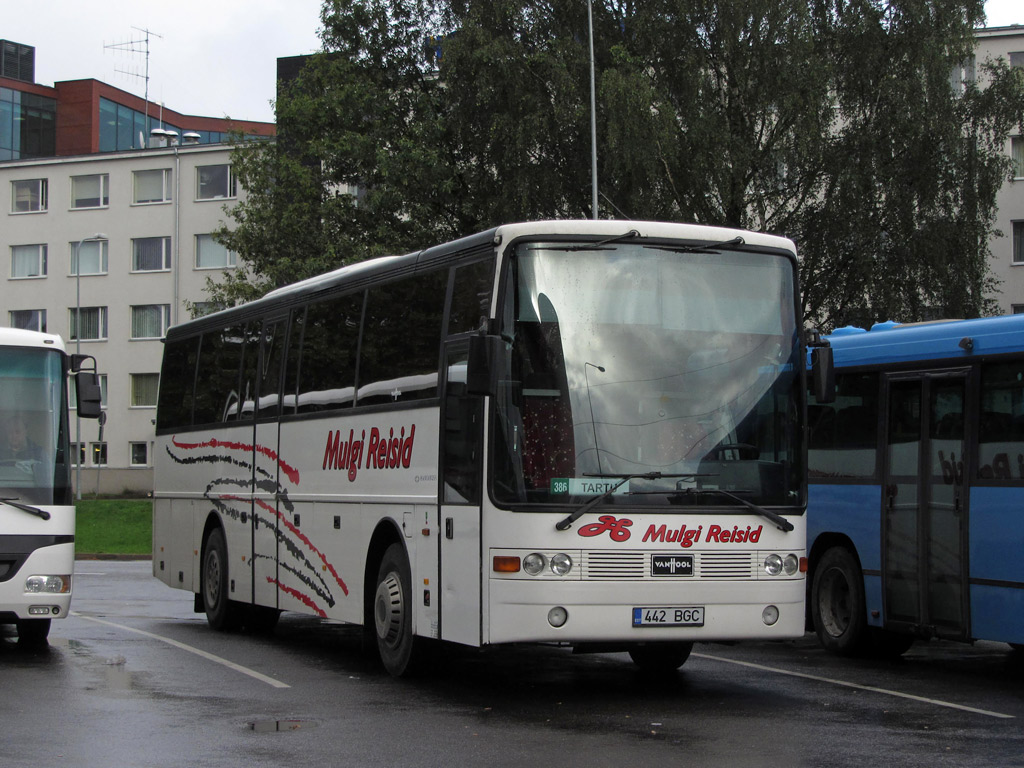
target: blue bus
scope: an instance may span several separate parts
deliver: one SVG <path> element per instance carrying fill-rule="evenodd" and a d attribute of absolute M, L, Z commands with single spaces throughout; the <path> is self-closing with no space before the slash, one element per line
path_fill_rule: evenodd
<path fill-rule="evenodd" d="M 1024 315 L 991 318 L 906 325 L 885 322 L 870 329 L 842 328 L 828 337 L 834 354 L 836 395 L 833 403 L 809 401 L 808 470 L 809 619 L 825 649 L 848 656 L 867 651 L 899 655 L 918 638 L 1001 641 L 1024 650 Z"/>

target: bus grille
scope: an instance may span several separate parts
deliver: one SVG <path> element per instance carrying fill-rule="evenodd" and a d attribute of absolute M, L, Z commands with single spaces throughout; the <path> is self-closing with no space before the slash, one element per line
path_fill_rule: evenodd
<path fill-rule="evenodd" d="M 653 577 L 651 573 L 651 552 L 623 551 L 583 551 L 581 569 L 583 579 L 619 580 L 664 579 L 688 579 L 694 577 L 682 576 L 670 577 L 663 576 Z M 700 579 L 756 579 L 756 553 L 749 552 L 694 552 L 695 572 Z"/>

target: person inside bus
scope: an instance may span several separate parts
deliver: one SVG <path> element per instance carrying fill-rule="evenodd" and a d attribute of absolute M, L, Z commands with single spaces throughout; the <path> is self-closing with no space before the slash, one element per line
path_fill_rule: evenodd
<path fill-rule="evenodd" d="M 10 461 L 14 462 L 27 461 L 42 461 L 43 455 L 41 448 L 30 439 L 25 418 L 21 413 L 6 416 L 0 422 L 0 461 Z"/>

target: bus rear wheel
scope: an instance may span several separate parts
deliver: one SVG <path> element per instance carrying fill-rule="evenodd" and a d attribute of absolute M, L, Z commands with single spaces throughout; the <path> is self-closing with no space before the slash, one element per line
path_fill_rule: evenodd
<path fill-rule="evenodd" d="M 635 664 L 645 672 L 672 672 L 680 668 L 687 660 L 693 648 L 693 642 L 682 642 L 678 643 L 657 643 L 638 645 L 629 649 L 628 653 Z"/>
<path fill-rule="evenodd" d="M 414 673 L 420 654 L 419 644 L 412 630 L 412 596 L 410 567 L 402 545 L 396 543 L 389 546 L 385 552 L 379 567 L 372 609 L 377 649 L 381 662 L 390 675 L 397 677 Z"/>
<path fill-rule="evenodd" d="M 868 639 L 865 610 L 865 599 L 862 572 L 853 554 L 846 547 L 833 547 L 823 554 L 814 572 L 811 605 L 813 624 L 820 642 L 825 649 L 838 655 L 850 656 L 862 652 Z"/>
<path fill-rule="evenodd" d="M 201 591 L 204 608 L 209 625 L 217 631 L 230 631 L 238 628 L 241 623 L 241 606 L 229 598 L 229 580 L 227 547 L 223 530 L 217 527 L 210 532 L 204 549 L 201 573 L 202 580 Z"/>

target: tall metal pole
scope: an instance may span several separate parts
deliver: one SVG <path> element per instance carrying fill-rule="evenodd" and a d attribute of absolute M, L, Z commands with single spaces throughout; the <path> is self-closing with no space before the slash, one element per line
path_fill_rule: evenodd
<path fill-rule="evenodd" d="M 76 297 L 75 332 L 75 348 L 76 354 L 80 354 L 81 329 L 80 314 L 81 309 L 80 288 L 81 264 L 81 247 L 84 242 L 97 242 L 106 239 L 106 235 L 97 233 L 79 240 L 75 249 Z M 76 499 L 81 501 L 81 463 L 83 455 L 80 426 L 80 416 L 76 406 L 76 450 L 75 463 L 76 467 L 75 482 Z"/>
<path fill-rule="evenodd" d="M 593 0 L 588 0 L 588 19 L 589 41 L 590 71 L 590 101 L 591 123 L 591 141 L 592 199 L 592 216 L 594 220 L 598 219 L 598 196 L 597 163 L 596 111 L 596 97 L 595 74 L 593 30 L 592 8 Z"/>

